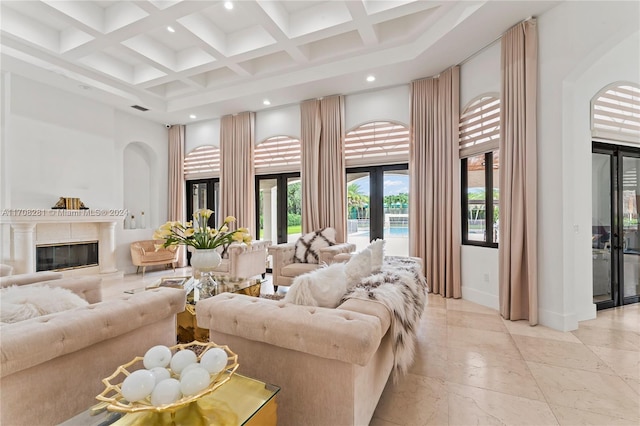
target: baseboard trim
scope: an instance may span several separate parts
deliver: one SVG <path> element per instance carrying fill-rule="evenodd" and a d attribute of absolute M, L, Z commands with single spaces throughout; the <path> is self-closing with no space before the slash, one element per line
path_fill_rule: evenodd
<path fill-rule="evenodd" d="M 462 298 L 471 302 L 479 304 L 483 306 L 498 310 L 499 310 L 499 299 L 497 295 L 496 295 L 466 286 L 461 287 L 462 294 Z"/>
<path fill-rule="evenodd" d="M 539 324 L 557 330 L 565 332 L 576 330 L 578 327 L 578 321 L 577 317 L 575 313 L 567 314 L 565 315 L 543 309 L 538 309 L 539 317 Z"/>

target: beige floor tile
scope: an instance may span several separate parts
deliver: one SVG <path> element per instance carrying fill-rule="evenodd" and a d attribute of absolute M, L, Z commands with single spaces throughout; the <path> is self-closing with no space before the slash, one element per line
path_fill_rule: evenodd
<path fill-rule="evenodd" d="M 533 425 L 537 426 L 544 425 L 558 425 L 556 419 L 547 403 L 497 392 L 485 390 L 474 387 L 450 383 L 448 387 L 449 393 L 449 425 Z"/>
<path fill-rule="evenodd" d="M 596 356 L 602 360 L 617 374 L 621 376 L 633 378 L 640 381 L 640 351 L 628 351 L 596 346 L 587 346 Z"/>
<path fill-rule="evenodd" d="M 427 307 L 434 308 L 446 308 L 446 299 L 440 295 L 438 294 L 429 293 L 427 296 L 427 301 L 426 303 Z"/>
<path fill-rule="evenodd" d="M 462 311 L 482 313 L 495 315 L 499 315 L 498 311 L 494 309 L 483 306 L 466 300 L 460 299 L 455 299 L 447 298 L 446 301 L 447 310 L 457 310 Z"/>
<path fill-rule="evenodd" d="M 640 394 L 640 379 L 622 376 L 622 378 L 639 396 Z"/>
<path fill-rule="evenodd" d="M 451 348 L 448 352 L 447 381 L 460 384 L 467 385 L 536 400 L 544 401 L 544 396 L 538 387 L 527 365 L 523 360 L 509 357 L 493 352 L 486 352 L 482 353 Z"/>
<path fill-rule="evenodd" d="M 637 426 L 637 422 L 608 415 L 604 415 L 582 410 L 559 406 L 551 405 L 551 408 L 558 421 L 561 426 L 633 426 Z"/>
<path fill-rule="evenodd" d="M 420 341 L 416 346 L 413 365 L 409 368 L 409 373 L 437 379 L 446 380 L 447 376 L 447 371 L 451 368 L 447 361 L 447 349 L 446 345 L 436 345 L 428 344 Z"/>
<path fill-rule="evenodd" d="M 444 381 L 412 374 L 407 374 L 396 385 L 390 381 L 385 389 L 374 413 L 374 417 L 389 422 L 405 425 L 446 425 L 448 420 L 447 389 Z"/>
<path fill-rule="evenodd" d="M 640 333 L 640 310 L 634 307 L 637 305 L 629 305 L 621 308 L 610 309 L 599 311 L 598 310 L 596 319 L 579 322 L 580 326 L 602 328 L 630 331 Z"/>
<path fill-rule="evenodd" d="M 503 322 L 511 335 L 521 335 L 531 337 L 536 337 L 555 340 L 572 342 L 576 343 L 580 343 L 580 340 L 570 332 L 563 332 L 551 329 L 547 327 L 539 325 L 535 326 L 530 326 L 528 322 L 524 320 L 516 321 L 502 319 Z"/>
<path fill-rule="evenodd" d="M 471 328 L 484 330 L 497 331 L 506 333 L 507 329 L 500 318 L 494 314 L 490 314 L 464 311 L 450 310 L 447 314 L 447 324 L 450 326 L 454 326 Z"/>
<path fill-rule="evenodd" d="M 580 343 L 569 342 L 516 335 L 512 335 L 513 338 L 524 359 L 525 360 L 557 366 L 579 369 L 610 374 L 616 374 L 607 364 L 584 345 Z"/>
<path fill-rule="evenodd" d="M 554 405 L 588 411 L 608 416 L 617 417 L 640 422 L 640 400 L 635 392 L 618 376 L 562 367 L 558 367 L 534 362 L 527 362 L 532 373 L 538 384 L 548 401 L 552 401 Z"/>
<path fill-rule="evenodd" d="M 581 324 L 578 329 L 572 332 L 580 341 L 586 345 L 595 346 L 606 347 L 614 349 L 629 350 L 640 351 L 640 334 L 632 331 L 613 329 L 608 329 L 604 332 L 602 328 L 589 326 L 585 326 Z"/>
<path fill-rule="evenodd" d="M 369 424 L 369 426 L 402 426 L 402 425 L 384 420 L 381 419 L 374 416 Z"/>
<path fill-rule="evenodd" d="M 503 355 L 518 358 L 522 358 L 510 335 L 506 333 L 453 326 L 448 326 L 448 344 L 450 348 L 452 347 L 470 351 L 487 352 L 485 351 L 495 352 Z"/>

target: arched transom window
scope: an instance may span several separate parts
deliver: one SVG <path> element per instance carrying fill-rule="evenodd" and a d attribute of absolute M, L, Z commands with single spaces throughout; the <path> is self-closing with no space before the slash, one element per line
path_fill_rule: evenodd
<path fill-rule="evenodd" d="M 405 125 L 387 121 L 376 121 L 374 122 L 366 123 L 347 133 L 344 144 L 345 156 L 345 164 L 347 167 L 381 165 L 399 163 L 406 163 L 409 159 L 409 129 Z"/>
<path fill-rule="evenodd" d="M 185 157 L 184 164 L 184 172 L 185 180 L 190 180 L 206 178 L 219 177 L 220 171 L 220 149 L 213 146 L 207 145 L 196 148 Z"/>
<path fill-rule="evenodd" d="M 629 83 L 620 84 L 620 82 L 606 87 L 597 94 L 592 101 L 591 129 L 593 138 L 600 138 L 628 142 L 640 143 L 640 87 Z"/>
<path fill-rule="evenodd" d="M 254 152 L 255 170 L 255 174 L 265 174 L 289 172 L 299 172 L 301 165 L 301 147 L 298 139 L 282 135 L 284 136 L 276 136 L 266 139 L 257 145 Z"/>
<path fill-rule="evenodd" d="M 498 149 L 499 145 L 500 131 L 500 101 L 498 97 L 492 96 L 483 96 L 473 102 L 461 113 L 459 131 L 460 157 L 463 158 Z"/>

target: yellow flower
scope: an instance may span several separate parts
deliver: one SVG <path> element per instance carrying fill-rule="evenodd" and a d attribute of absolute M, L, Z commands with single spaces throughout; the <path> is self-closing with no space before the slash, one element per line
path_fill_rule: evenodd
<path fill-rule="evenodd" d="M 224 225 L 220 228 L 220 232 L 227 232 L 229 228 L 227 227 L 229 226 Z"/>
<path fill-rule="evenodd" d="M 172 231 L 169 229 L 165 229 L 161 228 L 155 232 L 154 235 L 154 239 L 164 239 L 172 234 Z"/>
<path fill-rule="evenodd" d="M 236 218 L 233 216 L 227 216 L 224 221 L 225 224 L 231 223 L 236 221 Z"/>
<path fill-rule="evenodd" d="M 194 216 L 197 215 L 198 215 L 206 219 L 208 219 L 213 213 L 213 211 L 209 209 L 201 209 L 195 213 L 194 212 Z"/>
<path fill-rule="evenodd" d="M 193 236 L 195 232 L 196 231 L 192 228 L 187 228 L 184 232 L 185 236 L 188 237 Z"/>
<path fill-rule="evenodd" d="M 192 227 L 192 221 L 186 221 L 188 222 L 184 222 L 184 224 L 183 224 L 185 228 Z"/>
<path fill-rule="evenodd" d="M 209 230 L 209 234 L 213 237 L 214 237 L 218 234 L 218 230 L 214 228 Z"/>
<path fill-rule="evenodd" d="M 247 235 L 243 237 L 243 242 L 249 246 L 251 246 L 252 238 L 250 235 Z"/>
<path fill-rule="evenodd" d="M 249 234 L 249 230 L 248 228 L 240 227 L 242 228 L 238 228 L 237 231 L 243 234 Z"/>
<path fill-rule="evenodd" d="M 170 230 L 172 226 L 171 223 L 172 222 L 166 222 L 165 224 L 161 225 L 160 229 L 163 230 Z"/>
<path fill-rule="evenodd" d="M 233 234 L 232 239 L 233 240 L 239 242 L 243 242 L 244 238 L 244 237 L 242 234 L 242 233 L 237 232 Z"/>

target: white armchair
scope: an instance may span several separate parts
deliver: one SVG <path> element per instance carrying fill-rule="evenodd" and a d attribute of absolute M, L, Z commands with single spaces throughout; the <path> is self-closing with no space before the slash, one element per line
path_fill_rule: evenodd
<path fill-rule="evenodd" d="M 233 243 L 227 248 L 228 258 L 223 259 L 218 267 L 213 270 L 214 274 L 225 275 L 233 279 L 240 278 L 250 278 L 259 275 L 265 276 L 266 270 L 267 248 L 271 245 L 271 241 L 265 240 L 254 240 L 250 246 L 239 243 Z"/>
<path fill-rule="evenodd" d="M 351 253 L 356 251 L 356 245 L 351 243 L 339 243 L 335 245 L 319 249 L 319 263 L 294 263 L 295 243 L 284 243 L 269 247 L 268 251 L 272 256 L 272 271 L 274 288 L 281 286 L 290 286 L 295 278 L 299 275 L 312 271 L 324 265 L 329 265 L 335 262 L 342 261 L 333 258 L 342 253 Z"/>

